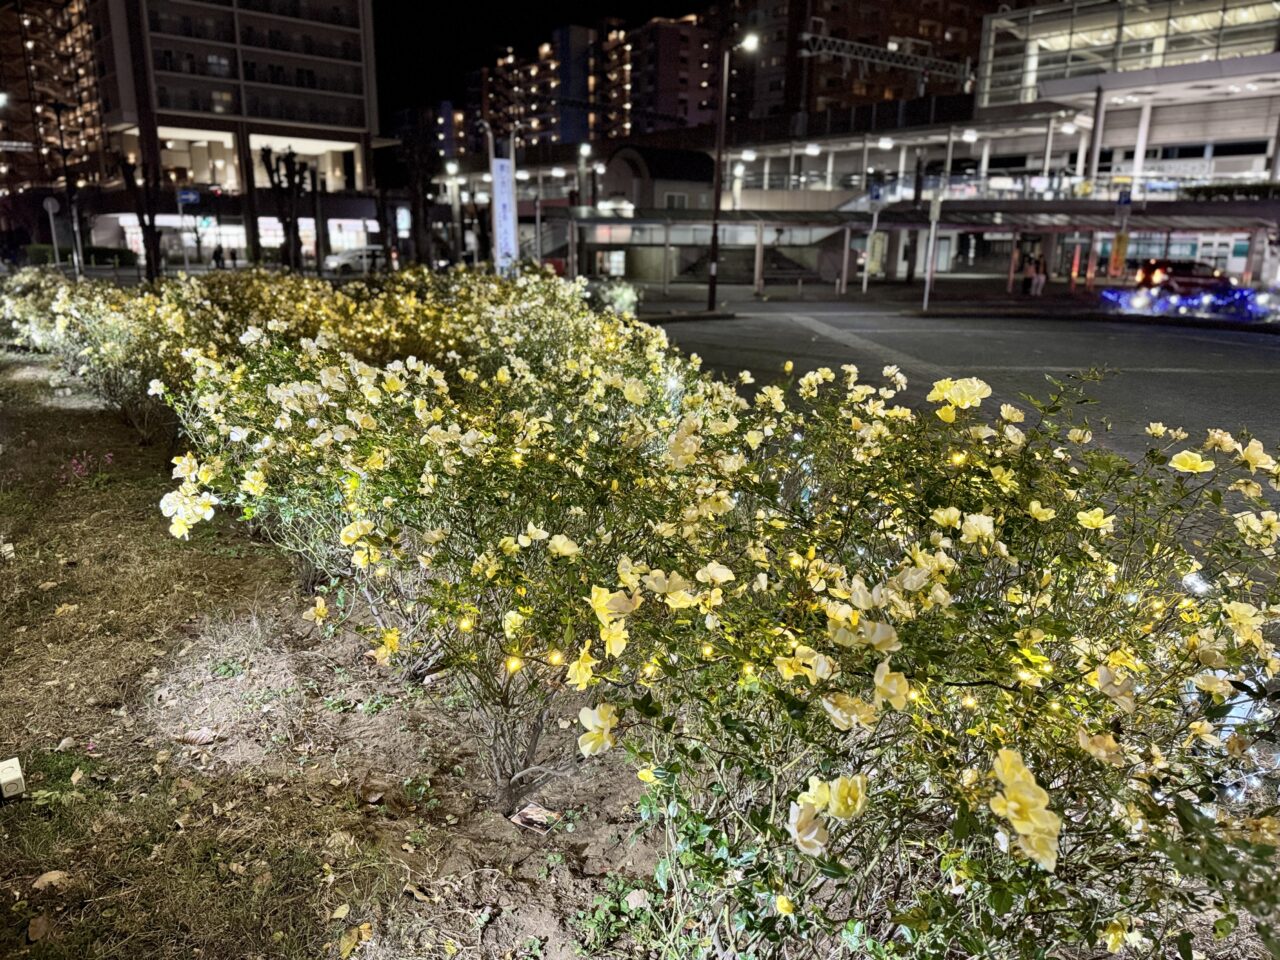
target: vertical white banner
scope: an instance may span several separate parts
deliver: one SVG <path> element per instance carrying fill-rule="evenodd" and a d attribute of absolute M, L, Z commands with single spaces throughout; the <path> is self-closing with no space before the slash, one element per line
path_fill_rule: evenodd
<path fill-rule="evenodd" d="M 519 256 L 518 233 L 518 214 L 515 187 L 514 165 L 512 160 L 494 157 L 491 164 L 492 190 L 491 208 L 494 264 L 498 274 L 509 275 Z"/>

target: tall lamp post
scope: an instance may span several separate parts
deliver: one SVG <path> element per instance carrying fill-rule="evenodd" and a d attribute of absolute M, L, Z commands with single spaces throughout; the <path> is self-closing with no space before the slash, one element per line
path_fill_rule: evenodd
<path fill-rule="evenodd" d="M 722 69 L 716 137 L 715 166 L 713 178 L 713 194 L 712 229 L 709 254 L 708 311 L 713 313 L 716 308 L 718 260 L 719 256 L 719 220 L 721 209 L 725 141 L 728 118 L 729 87 L 731 72 L 731 56 L 734 49 L 740 48 L 749 53 L 757 51 L 760 43 L 758 34 L 748 33 L 737 45 L 725 42 L 722 58 Z"/>
<path fill-rule="evenodd" d="M 83 267 L 78 214 L 76 202 L 76 188 L 70 176 L 68 160 L 71 150 L 66 146 L 63 121 L 63 114 L 70 106 L 57 100 L 52 105 L 56 119 L 59 141 L 59 151 L 61 155 L 68 210 L 72 226 L 72 256 L 74 271 L 77 278 L 82 275 Z"/>
<path fill-rule="evenodd" d="M 450 160 L 445 165 L 447 178 L 446 182 L 450 203 L 454 242 L 453 246 L 456 262 L 461 262 L 463 258 L 463 248 L 464 240 L 461 216 L 461 204 L 457 179 L 459 171 L 459 166 L 456 161 Z"/>

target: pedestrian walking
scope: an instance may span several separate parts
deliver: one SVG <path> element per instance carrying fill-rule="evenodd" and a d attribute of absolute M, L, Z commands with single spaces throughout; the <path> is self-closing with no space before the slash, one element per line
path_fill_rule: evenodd
<path fill-rule="evenodd" d="M 212 254 L 212 258 L 215 269 L 223 269 L 225 265 L 223 246 L 219 242 L 215 247 Z"/>
<path fill-rule="evenodd" d="M 233 247 L 230 251 L 231 263 L 231 267 L 233 270 L 237 269 L 238 264 L 237 263 L 238 257 L 237 250 Z"/>
<path fill-rule="evenodd" d="M 1029 297 L 1032 293 L 1032 290 L 1036 273 L 1036 259 L 1029 253 L 1023 255 L 1022 266 L 1022 294 Z"/>
<path fill-rule="evenodd" d="M 1031 291 L 1032 297 L 1038 297 L 1042 296 L 1047 282 L 1047 265 L 1044 257 L 1037 257 L 1034 262 L 1035 272 L 1032 280 Z"/>

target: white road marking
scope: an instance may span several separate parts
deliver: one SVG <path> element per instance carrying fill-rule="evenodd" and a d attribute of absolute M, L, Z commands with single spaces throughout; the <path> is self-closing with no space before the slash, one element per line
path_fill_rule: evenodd
<path fill-rule="evenodd" d="M 897 364 L 906 373 L 917 371 L 938 379 L 948 376 L 948 371 L 941 367 L 918 358 L 911 354 L 891 348 L 847 330 L 841 329 L 810 316 L 787 314 L 785 319 L 814 333 L 867 355 L 875 363 Z"/>

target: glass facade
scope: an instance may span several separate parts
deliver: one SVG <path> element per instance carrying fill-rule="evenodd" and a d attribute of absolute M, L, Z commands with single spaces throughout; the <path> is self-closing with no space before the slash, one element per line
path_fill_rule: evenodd
<path fill-rule="evenodd" d="M 1081 0 L 1071 3 L 1023 9 L 992 15 L 985 21 L 980 70 L 979 104 L 986 107 L 1037 100 L 1037 85 L 1043 82 L 1100 73 L 1122 72 L 1275 53 L 1280 35 L 1280 4 L 1250 0 L 1170 0 L 1160 3 L 1144 3 L 1131 0 Z"/>

